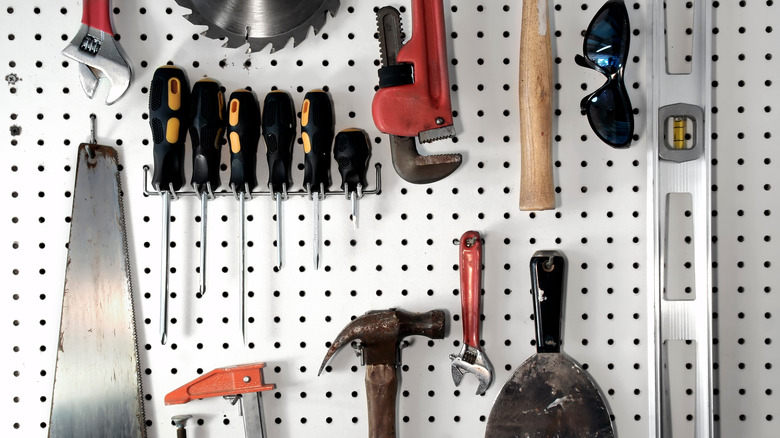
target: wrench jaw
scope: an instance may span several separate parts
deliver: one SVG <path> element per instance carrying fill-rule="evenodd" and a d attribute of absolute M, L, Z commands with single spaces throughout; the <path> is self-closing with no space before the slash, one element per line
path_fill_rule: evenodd
<path fill-rule="evenodd" d="M 92 99 L 95 94 L 100 78 L 107 78 L 110 84 L 110 88 L 106 100 L 106 104 L 110 105 L 117 101 L 128 89 L 132 78 L 132 71 L 113 36 L 101 30 L 82 24 L 79 30 L 75 36 L 62 52 L 64 56 L 80 63 L 79 69 L 80 81 L 82 88 L 87 96 Z"/>
<path fill-rule="evenodd" d="M 483 395 L 492 383 L 493 375 L 493 371 L 492 366 L 481 350 L 464 343 L 457 355 L 449 355 L 452 361 L 451 368 L 451 372 L 455 385 L 459 386 L 465 373 L 470 373 L 475 375 L 479 383 L 476 395 Z"/>

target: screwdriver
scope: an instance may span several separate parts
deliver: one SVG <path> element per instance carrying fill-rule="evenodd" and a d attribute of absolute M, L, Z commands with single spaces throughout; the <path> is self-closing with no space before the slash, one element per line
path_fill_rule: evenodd
<path fill-rule="evenodd" d="M 181 188 L 185 181 L 183 163 L 188 118 L 186 111 L 189 106 L 189 86 L 184 71 L 174 66 L 165 65 L 158 68 L 155 72 L 150 86 L 149 99 L 150 124 L 153 138 L 154 171 L 152 183 L 156 190 L 162 193 L 162 234 L 161 241 L 163 245 L 161 259 L 160 338 L 163 345 L 167 343 L 167 313 L 169 257 L 170 196 L 176 197 L 175 192 Z"/>
<path fill-rule="evenodd" d="M 202 297 L 206 290 L 206 241 L 207 219 L 207 202 L 209 198 L 214 198 L 213 192 L 220 186 L 220 176 L 219 171 L 221 148 L 226 122 L 224 114 L 225 108 L 224 96 L 219 83 L 211 79 L 201 79 L 194 84 L 192 91 L 191 120 L 190 134 L 193 150 L 193 169 L 191 184 L 194 190 L 200 195 L 201 205 L 200 273 L 200 293 Z"/>
<path fill-rule="evenodd" d="M 245 313 L 244 309 L 245 293 L 245 213 L 244 209 L 245 197 L 248 193 L 251 198 L 251 191 L 257 186 L 256 171 L 257 149 L 260 136 L 260 109 L 253 92 L 245 89 L 233 91 L 230 97 L 227 129 L 231 160 L 231 172 L 230 185 L 233 191 L 238 194 L 240 223 L 240 245 L 239 274 L 240 292 L 239 311 L 241 319 L 241 326 L 242 338 L 246 343 L 245 330 Z"/>
<path fill-rule="evenodd" d="M 294 103 L 290 94 L 280 90 L 276 90 L 267 94 L 264 101 L 262 126 L 269 172 L 268 186 L 270 191 L 274 194 L 276 205 L 277 266 L 280 270 L 282 266 L 282 239 L 281 224 L 282 220 L 281 201 L 287 198 L 287 189 L 292 186 L 291 166 L 292 162 L 293 144 L 296 138 L 296 123 Z"/>
<path fill-rule="evenodd" d="M 334 119 L 332 103 L 330 96 L 327 92 L 320 90 L 312 90 L 305 95 L 302 109 L 301 122 L 302 139 L 305 154 L 304 177 L 303 183 L 310 199 L 314 201 L 314 210 L 313 214 L 314 232 L 313 239 L 315 269 L 319 268 L 319 244 L 320 199 L 324 199 L 326 192 L 331 185 L 330 166 L 330 152 L 334 135 Z"/>
<path fill-rule="evenodd" d="M 367 133 L 361 129 L 355 128 L 349 128 L 338 133 L 335 138 L 334 155 L 342 180 L 341 187 L 351 204 L 351 218 L 354 229 L 358 228 L 358 219 L 357 200 L 363 196 L 363 188 L 367 187 L 367 168 L 371 152 L 369 139 Z"/>

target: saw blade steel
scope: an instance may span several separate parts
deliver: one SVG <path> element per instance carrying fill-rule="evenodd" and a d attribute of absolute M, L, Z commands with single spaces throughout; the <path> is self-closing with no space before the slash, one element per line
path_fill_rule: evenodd
<path fill-rule="evenodd" d="M 85 144 L 79 147 L 65 280 L 62 315 L 55 373 L 49 438 L 95 437 L 138 438 L 146 436 L 138 358 L 136 332 L 123 209 L 116 150 L 105 146 L 89 145 L 95 154 L 94 160 L 89 158 Z"/>
<path fill-rule="evenodd" d="M 175 0 L 180 6 L 190 9 L 191 13 L 185 16 L 192 24 L 209 26 L 203 34 L 211 39 L 225 39 L 224 47 L 237 48 L 249 42 L 248 52 L 256 52 L 271 44 L 271 53 L 284 47 L 292 37 L 294 47 L 306 38 L 311 27 L 317 35 L 325 24 L 327 15 L 335 16 L 340 6 L 340 0 Z"/>

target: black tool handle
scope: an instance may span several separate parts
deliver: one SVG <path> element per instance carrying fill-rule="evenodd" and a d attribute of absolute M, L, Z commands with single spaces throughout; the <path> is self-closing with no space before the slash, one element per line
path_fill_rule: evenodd
<path fill-rule="evenodd" d="M 296 138 L 296 128 L 297 124 L 293 99 L 289 93 L 277 89 L 267 94 L 264 101 L 262 126 L 266 149 L 266 155 L 269 172 L 268 186 L 275 193 L 283 192 L 284 184 L 289 189 L 293 183 L 291 171 L 293 145 Z"/>
<path fill-rule="evenodd" d="M 227 130 L 231 156 L 231 174 L 230 183 L 237 192 L 241 191 L 252 190 L 257 186 L 256 169 L 257 153 L 261 125 L 259 105 L 253 93 L 245 89 L 235 91 L 231 94 L 228 106 L 228 123 Z"/>
<path fill-rule="evenodd" d="M 211 79 L 202 79 L 195 83 L 192 90 L 191 119 L 190 136 L 193 149 L 193 169 L 191 184 L 201 191 L 206 190 L 206 184 L 210 183 L 212 190 L 216 190 L 220 184 L 220 155 L 226 124 L 224 95 L 218 82 Z"/>
<path fill-rule="evenodd" d="M 183 161 L 184 161 L 184 146 L 189 119 L 188 115 L 190 91 L 186 75 L 184 71 L 178 67 L 165 65 L 158 68 L 154 73 L 149 92 L 149 117 L 153 141 L 154 169 L 152 183 L 157 190 L 169 190 L 171 186 L 175 192 L 182 187 L 185 181 Z"/>
<path fill-rule="evenodd" d="M 562 325 L 566 272 L 566 261 L 562 253 L 555 251 L 537 251 L 532 258 L 530 264 L 532 289 L 534 304 L 534 311 L 536 327 L 537 353 L 559 353 L 561 349 L 562 337 Z"/>
<path fill-rule="evenodd" d="M 305 156 L 304 179 L 304 187 L 310 187 L 312 192 L 320 193 L 320 185 L 324 186 L 325 192 L 331 186 L 330 163 L 330 153 L 334 136 L 335 124 L 332 101 L 328 93 L 321 90 L 312 90 L 305 95 L 302 109 L 301 122 L 301 127 Z"/>
<path fill-rule="evenodd" d="M 354 128 L 350 128 L 341 131 L 336 135 L 334 149 L 334 158 L 338 165 L 338 169 L 342 179 L 341 188 L 348 192 L 356 192 L 359 184 L 363 190 L 367 187 L 367 169 L 371 153 L 370 145 L 368 136 L 366 132 L 360 129 Z"/>

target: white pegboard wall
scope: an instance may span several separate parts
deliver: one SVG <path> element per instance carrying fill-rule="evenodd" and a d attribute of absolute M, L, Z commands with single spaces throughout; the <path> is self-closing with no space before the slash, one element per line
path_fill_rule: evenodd
<path fill-rule="evenodd" d="M 76 146 L 88 136 L 89 113 L 98 114 L 98 142 L 117 147 L 121 160 L 149 437 L 171 436 L 170 416 L 188 412 L 196 417 L 187 429 L 196 437 L 243 435 L 238 409 L 217 398 L 168 408 L 161 402 L 167 392 L 218 366 L 265 361 L 265 380 L 278 386 L 264 396 L 268 436 L 366 436 L 364 371 L 350 351 L 341 351 L 331 362 L 331 371 L 315 376 L 327 346 L 353 315 L 394 306 L 418 312 L 444 307 L 453 317 L 460 313 L 457 248 L 451 243 L 469 228 L 485 235 L 484 348 L 495 369 L 495 382 L 484 397 L 475 396 L 476 383 L 469 375 L 458 390 L 451 381 L 448 355 L 458 350 L 462 324 L 455 320 L 445 341 L 416 340 L 404 351 L 399 409 L 399 436 L 481 436 L 495 396 L 517 366 L 532 353 L 533 326 L 528 261 L 535 250 L 560 249 L 569 260 L 564 350 L 588 369 L 607 397 L 620 436 L 648 436 L 647 327 L 652 314 L 647 307 L 646 168 L 644 127 L 639 123 L 634 147 L 619 152 L 601 144 L 578 111 L 579 99 L 604 81 L 600 75 L 575 65 L 573 58 L 582 48 L 581 34 L 602 2 L 555 3 L 551 24 L 555 32 L 555 174 L 558 210 L 528 214 L 518 211 L 519 157 L 516 87 L 520 5 L 452 0 L 445 3 L 456 139 L 418 146 L 422 153 L 463 152 L 465 161 L 454 175 L 434 185 L 414 186 L 398 178 L 392 169 L 387 137 L 374 128 L 370 112 L 378 61 L 374 8 L 386 2 L 343 1 L 340 11 L 317 36 L 273 54 L 220 48 L 220 42 L 197 36 L 199 30 L 181 17 L 187 11 L 171 1 L 115 2 L 113 20 L 135 73 L 127 94 L 113 106 L 103 106 L 104 89 L 90 102 L 79 88 L 76 66 L 58 54 L 79 27 L 80 3 L 3 1 L 4 36 L 0 41 L 3 74 L 17 74 L 19 81 L 3 90 L 1 119 L 22 129 L 19 136 L 2 129 L 4 198 L 2 247 L 7 266 L 0 275 L 5 286 L 0 307 L 3 396 L 2 436 L 46 436 L 50 409 L 76 153 Z M 225 197 L 209 203 L 208 293 L 196 298 L 200 204 L 192 197 L 172 203 L 171 287 L 169 345 L 158 343 L 160 199 L 141 195 L 141 167 L 152 162 L 147 115 L 147 90 L 154 68 L 169 61 L 185 69 L 192 83 L 203 76 L 217 78 L 228 91 L 250 85 L 260 100 L 273 86 L 291 92 L 299 109 L 306 90 L 327 86 L 335 103 L 337 131 L 354 125 L 367 130 L 374 141 L 372 162 L 383 163 L 383 195 L 360 200 L 361 228 L 353 231 L 346 199 L 332 196 L 323 203 L 323 267 L 317 272 L 311 266 L 312 203 L 297 197 L 284 203 L 285 268 L 275 273 L 273 203 L 263 196 L 247 203 L 248 224 L 248 346 L 242 346 L 238 322 L 238 207 Z M 635 107 L 643 112 L 646 80 L 645 5 L 644 1 L 627 3 L 634 30 L 626 81 Z M 296 189 L 302 178 L 302 152 L 296 147 L 293 166 Z M 268 174 L 259 156 L 258 179 L 263 182 Z M 85 394 L 100 397 L 99 388 L 85 388 Z M 411 28 L 406 4 L 405 29 Z M 334 187 L 341 181 L 334 168 Z"/>

